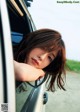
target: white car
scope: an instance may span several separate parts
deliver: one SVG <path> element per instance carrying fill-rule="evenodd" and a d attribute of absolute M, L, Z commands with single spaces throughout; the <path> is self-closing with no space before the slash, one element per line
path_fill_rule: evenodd
<path fill-rule="evenodd" d="M 24 82 L 18 85 L 18 87 L 14 86 L 16 85 L 14 74 L 13 59 L 13 57 L 12 46 L 21 40 L 25 34 L 33 31 L 37 29 L 36 28 L 33 21 L 31 16 L 28 10 L 28 6 L 30 6 L 30 0 L 0 0 L 0 112 L 5 112 L 3 111 L 10 112 L 45 112 L 45 105 L 48 99 L 48 96 L 46 92 L 45 91 L 45 86 L 44 88 L 45 83 L 44 82 L 46 78 L 45 76 L 43 79 L 31 83 L 27 82 Z"/>

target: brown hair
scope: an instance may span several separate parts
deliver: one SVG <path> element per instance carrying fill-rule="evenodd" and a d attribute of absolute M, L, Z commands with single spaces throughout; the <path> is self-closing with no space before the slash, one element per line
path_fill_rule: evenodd
<path fill-rule="evenodd" d="M 63 89 L 64 90 L 65 90 L 64 85 L 64 81 L 62 75 L 63 73 L 65 77 L 65 66 L 66 56 L 65 49 L 65 45 L 61 37 L 61 34 L 58 32 L 54 30 L 50 29 L 41 29 L 39 30 L 38 30 L 28 34 L 28 35 L 25 36 L 19 44 L 14 46 L 13 48 L 14 54 L 14 59 L 19 62 L 24 62 L 25 59 L 28 55 L 32 49 L 36 48 L 40 48 L 44 49 L 49 52 L 53 51 L 57 51 L 57 55 L 53 61 L 52 61 L 50 65 L 49 64 L 46 68 L 42 69 L 48 74 L 47 82 L 49 80 L 48 90 L 54 91 L 55 89 L 55 80 L 57 80 L 57 83 L 58 87 Z"/>

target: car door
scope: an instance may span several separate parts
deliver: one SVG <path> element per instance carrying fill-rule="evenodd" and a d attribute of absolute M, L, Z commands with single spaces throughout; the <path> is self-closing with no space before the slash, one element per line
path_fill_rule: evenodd
<path fill-rule="evenodd" d="M 13 65 L 13 54 L 12 50 L 13 44 L 20 42 L 23 37 L 26 33 L 29 33 L 35 30 L 36 30 L 36 28 L 33 21 L 31 16 L 29 12 L 26 4 L 26 0 L 7 0 L 5 1 L 1 0 L 0 3 L 0 25 L 1 29 L 0 38 L 0 54 L 1 52 L 0 59 L 0 74 L 2 74 L 0 77 L 2 79 L 0 83 L 1 90 L 0 94 L 1 98 L 0 103 L 4 103 L 9 105 L 8 107 L 11 112 L 44 112 L 45 110 L 45 105 L 43 104 L 46 104 L 48 98 L 46 93 L 45 90 L 44 84 L 45 78 L 42 79 L 35 82 L 24 82 L 18 85 L 17 89 L 15 86 L 14 68 Z M 5 20 L 6 17 L 6 22 Z M 3 12 L 4 11 L 6 12 Z"/>

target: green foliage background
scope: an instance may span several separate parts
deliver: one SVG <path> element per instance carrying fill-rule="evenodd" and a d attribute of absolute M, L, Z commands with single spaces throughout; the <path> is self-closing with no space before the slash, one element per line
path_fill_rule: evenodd
<path fill-rule="evenodd" d="M 67 59 L 66 62 L 66 68 L 67 70 L 76 72 L 80 73 L 80 62 L 78 61 L 71 60 Z"/>

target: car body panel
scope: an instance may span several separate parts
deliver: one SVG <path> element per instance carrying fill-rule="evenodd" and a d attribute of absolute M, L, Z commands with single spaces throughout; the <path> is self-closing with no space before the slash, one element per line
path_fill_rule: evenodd
<path fill-rule="evenodd" d="M 14 78 L 15 80 L 14 75 L 13 60 L 12 48 L 11 39 L 10 32 L 9 19 L 7 14 L 8 12 L 7 13 L 6 1 L 1 0 L 0 3 L 1 4 L 0 7 L 1 10 L 0 11 L 1 16 L 2 28 L 3 31 L 0 33 L 2 33 L 1 38 L 2 52 L 3 52 L 2 55 L 2 62 L 3 60 L 2 64 L 3 70 L 2 76 L 4 81 L 3 85 L 4 89 L 4 102 L 2 103 L 8 103 L 9 107 L 8 109 L 10 110 L 14 110 L 12 111 L 15 112 L 15 83 Z M 6 22 L 5 20 L 6 17 Z"/>

